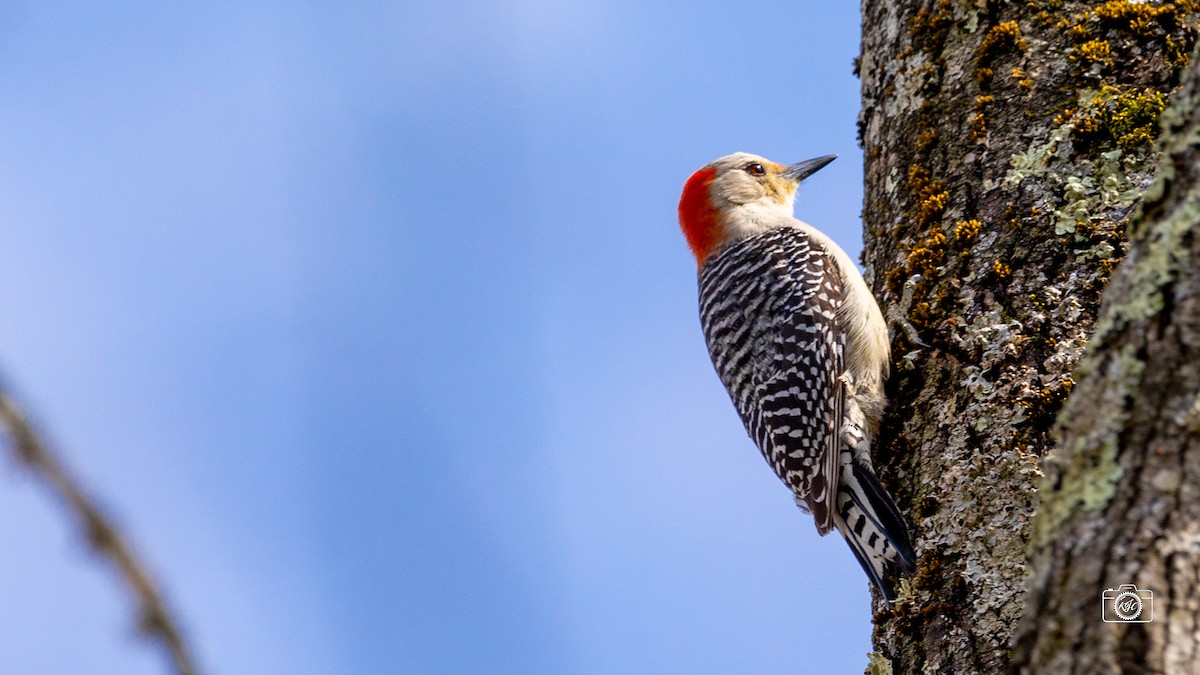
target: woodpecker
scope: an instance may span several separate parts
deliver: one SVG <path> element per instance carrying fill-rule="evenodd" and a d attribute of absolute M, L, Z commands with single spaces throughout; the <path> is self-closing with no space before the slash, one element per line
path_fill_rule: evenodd
<path fill-rule="evenodd" d="M 684 185 L 678 208 L 680 226 L 697 261 L 700 318 L 711 359 L 749 434 L 779 478 L 790 488 L 800 509 L 812 514 L 821 536 L 836 528 L 845 538 L 862 567 L 890 605 L 895 599 L 895 577 L 912 571 L 914 555 L 905 523 L 896 505 L 873 471 L 870 452 L 886 403 L 883 385 L 888 374 L 890 349 L 886 325 L 879 308 L 850 257 L 826 235 L 791 215 L 798 184 L 836 158 L 826 155 L 786 167 L 749 153 L 737 153 L 715 160 L 693 173 Z"/>

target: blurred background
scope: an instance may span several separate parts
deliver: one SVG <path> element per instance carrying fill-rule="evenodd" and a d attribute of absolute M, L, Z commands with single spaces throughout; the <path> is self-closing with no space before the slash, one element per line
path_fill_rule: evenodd
<path fill-rule="evenodd" d="M 786 164 L 830 152 L 842 158 L 805 183 L 796 214 L 830 233 L 856 258 L 860 247 L 861 151 L 856 147 L 858 14 L 854 3 L 538 2 L 140 2 L 5 2 L 0 14 L 0 202 L 0 368 L 49 438 L 147 560 L 209 673 L 662 672 L 862 672 L 871 635 L 867 580 L 840 537 L 820 538 L 752 446 L 708 360 L 697 318 L 694 263 L 678 230 L 674 207 L 686 176 L 713 158 L 744 149 Z M 116 576 L 90 554 L 61 507 L 9 458 L 0 479 L 0 661 L 10 673 L 163 673 L 168 661 L 136 636 L 132 609 Z"/>

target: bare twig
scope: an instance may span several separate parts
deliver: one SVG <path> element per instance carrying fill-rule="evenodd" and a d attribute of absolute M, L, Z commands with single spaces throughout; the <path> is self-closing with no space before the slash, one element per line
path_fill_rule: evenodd
<path fill-rule="evenodd" d="M 7 428 L 13 454 L 65 504 L 73 517 L 77 519 L 92 549 L 101 557 L 110 561 L 128 587 L 138 608 L 140 630 L 151 639 L 161 643 L 170 653 L 176 672 L 182 675 L 196 675 L 197 670 L 176 620 L 168 610 L 163 599 L 142 563 L 135 557 L 126 539 L 108 520 L 42 440 L 13 402 L 9 393 L 0 385 L 0 417 Z"/>

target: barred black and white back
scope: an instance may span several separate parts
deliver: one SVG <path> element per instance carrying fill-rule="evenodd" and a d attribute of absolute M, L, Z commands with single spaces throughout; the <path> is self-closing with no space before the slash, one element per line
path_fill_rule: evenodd
<path fill-rule="evenodd" d="M 896 598 L 891 578 L 912 568 L 913 555 L 904 520 L 874 474 L 870 458 L 870 444 L 883 408 L 882 382 L 886 372 L 886 351 L 867 365 L 846 366 L 848 343 L 861 339 L 862 326 L 846 321 L 848 313 L 861 314 L 861 295 L 866 289 L 860 278 L 851 281 L 840 267 L 850 263 L 844 253 L 821 233 L 793 219 L 794 226 L 775 227 L 730 243 L 703 263 L 699 275 L 701 321 L 713 363 L 749 433 L 772 468 L 794 493 L 798 506 L 812 513 L 821 535 L 838 528 L 872 581 L 890 602 Z M 867 294 L 877 321 L 883 323 Z"/>

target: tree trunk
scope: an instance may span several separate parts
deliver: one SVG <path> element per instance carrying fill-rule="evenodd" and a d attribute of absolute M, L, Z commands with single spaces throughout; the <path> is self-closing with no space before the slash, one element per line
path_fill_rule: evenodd
<path fill-rule="evenodd" d="M 1026 553 L 1042 475 L 1041 460 L 1053 446 L 1051 426 L 1075 384 L 1072 376 L 1095 325 L 1100 295 L 1125 251 L 1128 214 L 1152 180 L 1159 156 L 1153 148 L 1160 116 L 1196 41 L 1197 0 L 1168 4 L 1047 0 L 1015 4 L 983 0 L 864 0 L 861 72 L 864 103 L 860 130 L 865 153 L 864 260 L 868 277 L 893 326 L 894 371 L 889 386 L 890 407 L 876 451 L 882 478 L 911 522 L 919 559 L 916 573 L 893 610 L 877 603 L 874 671 L 995 674 L 1012 668 L 1012 637 L 1026 607 Z M 1038 531 L 1058 530 L 1075 508 L 1072 493 L 1063 498 L 1065 513 Z M 1080 411 L 1098 405 L 1100 389 L 1091 388 L 1071 405 Z M 1100 619 L 1100 592 L 1090 592 L 1089 617 Z M 1091 582 L 1115 584 L 1138 581 L 1095 577 Z M 1136 532 L 1108 532 L 1119 540 Z M 1060 579 L 1056 588 L 1079 592 Z"/>
<path fill-rule="evenodd" d="M 1146 194 L 1130 229 L 1131 249 L 1105 293 L 1098 324 L 1077 374 L 1079 383 L 1059 418 L 1060 446 L 1045 463 L 1046 477 L 1031 535 L 1031 586 L 1025 616 L 1018 632 L 1015 660 L 1021 672 L 1081 673 L 1200 673 L 1200 69 L 1192 67 L 1164 118 L 1166 159 L 1155 186 Z M 1153 594 L 1121 611 L 1109 601 L 1102 611 L 1111 622 L 1101 621 L 1101 591 L 1130 583 Z"/>

